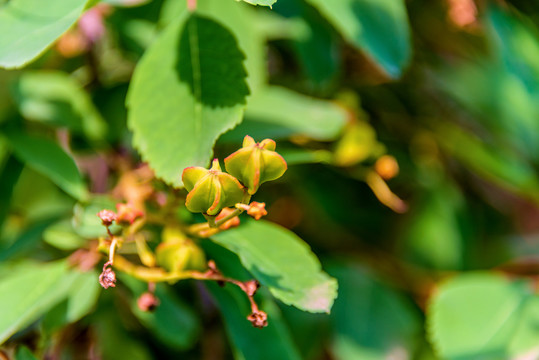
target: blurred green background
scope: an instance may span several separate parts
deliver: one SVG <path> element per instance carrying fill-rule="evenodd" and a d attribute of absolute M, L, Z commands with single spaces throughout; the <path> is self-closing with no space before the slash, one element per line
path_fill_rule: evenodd
<path fill-rule="evenodd" d="M 101 291 L 88 272 L 68 281 L 84 284 L 83 301 L 45 284 L 45 279 L 57 279 L 62 264 L 38 266 L 35 261 L 50 261 L 66 257 L 103 233 L 92 216 L 110 201 L 95 194 L 110 194 L 123 170 L 139 166 L 142 160 L 133 143 L 133 126 L 127 127 L 126 96 L 134 69 L 148 47 L 186 7 L 183 0 L 106 0 L 87 10 L 76 24 L 39 58 L 22 69 L 0 70 L 0 319 L 14 307 L 9 291 L 20 281 L 29 285 L 27 313 L 21 321 L 0 320 L 1 350 L 20 359 L 42 358 L 53 359 L 329 359 L 456 360 L 539 359 L 539 299 L 537 295 L 539 268 L 539 2 L 523 0 L 279 0 L 270 8 L 224 0 L 226 10 L 213 10 L 214 2 L 199 0 L 199 6 L 228 24 L 238 21 L 238 28 L 233 28 L 246 55 L 251 93 L 243 122 L 219 138 L 214 153 L 221 158 L 238 148 L 246 133 L 258 140 L 273 138 L 290 167 L 283 179 L 263 187 L 255 200 L 266 202 L 270 220 L 292 230 L 309 244 L 327 272 L 339 280 L 339 295 L 330 315 L 309 314 L 273 301 L 266 291 L 260 294 L 276 327 L 257 333 L 234 304 L 239 296 L 189 281 L 158 288 L 163 304 L 151 317 L 135 308 L 136 297 L 145 290 L 142 284 L 126 276 L 115 291 Z M 56 144 L 69 151 L 92 195 L 90 205 L 82 205 L 90 195 L 78 182 L 55 173 L 74 164 L 54 155 Z M 206 250 L 211 256 L 234 256 L 210 246 Z M 156 187 L 171 192 L 163 182 Z"/>

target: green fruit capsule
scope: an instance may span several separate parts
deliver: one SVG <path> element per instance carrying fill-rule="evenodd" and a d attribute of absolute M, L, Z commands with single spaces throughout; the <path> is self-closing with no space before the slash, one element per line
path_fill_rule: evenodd
<path fill-rule="evenodd" d="M 232 207 L 237 203 L 241 202 L 245 194 L 244 186 L 234 177 L 226 173 L 222 172 L 218 160 L 214 159 L 211 169 L 207 169 L 200 167 L 189 167 L 183 170 L 182 180 L 189 193 L 186 200 L 186 206 L 189 211 L 202 213 L 212 216 L 216 216 L 224 207 Z"/>
<path fill-rule="evenodd" d="M 225 160 L 225 169 L 247 187 L 249 194 L 253 195 L 262 183 L 276 179 L 282 176 L 287 169 L 287 165 L 282 156 L 275 152 L 276 142 L 270 139 L 266 139 L 257 144 L 253 138 L 249 136 L 245 136 L 242 148 L 230 155 Z"/>
<path fill-rule="evenodd" d="M 173 227 L 168 227 L 163 230 L 162 241 L 156 248 L 156 260 L 158 265 L 169 272 L 174 272 L 190 270 L 196 270 L 203 271 L 206 267 L 206 262 L 203 250 L 190 239 L 186 237 L 177 229 Z"/>

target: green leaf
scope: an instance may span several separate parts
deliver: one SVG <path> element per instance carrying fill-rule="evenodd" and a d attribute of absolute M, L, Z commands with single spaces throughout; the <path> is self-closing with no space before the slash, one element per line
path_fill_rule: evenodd
<path fill-rule="evenodd" d="M 277 0 L 242 0 L 245 1 L 247 3 L 254 5 L 269 6 L 271 9 L 271 6 L 277 2 Z"/>
<path fill-rule="evenodd" d="M 430 339 L 442 358 L 450 360 L 483 360 L 508 359 L 513 355 L 522 354 L 534 348 L 539 342 L 539 330 L 537 326 L 539 311 L 539 303 L 533 294 L 531 284 L 523 281 L 512 282 L 503 276 L 487 273 L 463 275 L 455 278 L 441 285 L 428 307 L 428 325 Z"/>
<path fill-rule="evenodd" d="M 2 198 L 3 200 L 0 204 L 0 229 L 2 229 L 3 224 L 5 220 L 9 213 L 14 187 L 17 182 L 18 181 L 23 168 L 23 164 L 14 156 L 8 156 L 7 160 L 4 165 L 0 174 L 0 194 L 2 194 Z"/>
<path fill-rule="evenodd" d="M 249 91 L 246 81 L 247 74 L 243 65 L 244 56 L 234 36 L 229 30 L 212 19 L 194 14 L 185 14 L 173 22 L 146 52 L 135 71 L 128 95 L 127 103 L 129 109 L 128 124 L 134 135 L 133 142 L 144 158 L 155 171 L 157 176 L 176 186 L 182 186 L 181 177 L 182 170 L 189 166 L 207 166 L 211 157 L 213 145 L 220 134 L 236 125 L 241 121 L 246 100 Z"/>
<path fill-rule="evenodd" d="M 100 350 L 100 354 L 104 360 L 117 360 L 120 353 L 122 358 L 133 360 L 150 360 L 155 359 L 146 342 L 135 337 L 123 324 L 114 303 L 109 302 L 107 307 L 102 310 L 94 320 L 92 325 L 94 325 L 96 329 L 95 333 Z"/>
<path fill-rule="evenodd" d="M 31 168 L 49 178 L 64 191 L 79 200 L 85 200 L 88 196 L 88 191 L 75 163 L 71 157 L 54 142 L 48 139 L 17 132 L 10 132 L 7 138 L 16 155 Z"/>
<path fill-rule="evenodd" d="M 84 9 L 86 0 L 51 0 L 44 4 L 42 0 L 11 0 L 0 6 L 0 48 L 0 67 L 15 68 L 23 66 L 37 57 L 43 52 L 76 21 Z"/>
<path fill-rule="evenodd" d="M 85 246 L 88 243 L 74 231 L 71 221 L 67 220 L 62 220 L 50 226 L 44 231 L 43 236 L 43 240 L 50 245 L 62 250 L 75 250 Z"/>
<path fill-rule="evenodd" d="M 208 283 L 207 287 L 220 308 L 228 335 L 233 345 L 236 359 L 269 360 L 277 359 L 288 360 L 297 360 L 301 358 L 291 339 L 289 331 L 278 308 L 267 294 L 259 307 L 268 314 L 268 326 L 261 329 L 254 328 L 247 318 L 250 313 L 250 308 L 248 300 L 243 292 L 229 284 L 222 288 L 213 283 Z M 261 296 L 257 296 L 257 301 L 260 301 Z"/>
<path fill-rule="evenodd" d="M 131 302 L 131 309 L 135 315 L 150 332 L 154 336 L 167 346 L 176 349 L 187 349 L 193 346 L 200 334 L 201 329 L 201 325 L 198 318 L 191 308 L 178 298 L 174 294 L 165 284 L 157 284 L 155 295 L 159 300 L 159 306 L 153 311 L 149 312 L 145 312 L 139 309 L 137 302 L 138 297 L 148 290 L 147 284 L 127 276 L 122 276 L 122 282 L 128 286 L 133 293 L 133 299 Z"/>
<path fill-rule="evenodd" d="M 539 125 L 534 120 L 539 114 L 537 103 L 539 96 L 539 91 L 532 92 L 532 87 L 537 86 L 539 90 L 539 84 L 530 86 L 525 81 L 498 64 L 494 63 L 490 60 L 482 60 L 475 63 L 467 63 L 456 66 L 452 65 L 446 70 L 439 71 L 435 80 L 439 85 L 439 87 L 455 99 L 468 111 L 473 114 L 475 120 L 487 128 L 488 132 L 495 136 L 497 141 L 515 148 L 525 157 L 536 158 L 539 150 Z M 505 101 L 497 101 L 501 97 Z"/>
<path fill-rule="evenodd" d="M 437 138 L 443 148 L 470 170 L 489 181 L 490 181 L 507 190 L 515 193 L 525 198 L 532 199 L 537 202 L 539 199 L 539 178 L 532 166 L 528 161 L 510 148 L 505 147 L 503 144 L 490 144 L 484 141 L 475 135 L 467 132 L 454 125 L 447 123 L 437 129 Z"/>
<path fill-rule="evenodd" d="M 424 267 L 442 270 L 459 270 L 463 268 L 464 262 L 465 238 L 459 223 L 459 217 L 462 213 L 464 203 L 462 195 L 457 187 L 448 181 L 440 181 L 422 192 L 423 196 L 417 201 L 408 219 L 406 229 L 403 233 L 402 252 L 413 262 Z"/>
<path fill-rule="evenodd" d="M 382 360 L 394 357 L 412 359 L 417 340 L 421 332 L 421 322 L 419 318 L 419 312 L 413 308 L 411 302 L 378 280 L 367 270 L 356 264 L 339 262 L 329 267 L 329 272 L 336 277 L 339 283 L 339 296 L 335 303 L 332 316 L 335 331 L 332 346 L 336 359 L 349 359 Z"/>
<path fill-rule="evenodd" d="M 25 264 L 11 269 L 9 275 L 0 280 L 0 307 L 10 311 L 4 311 L 0 320 L 0 344 L 6 340 L 13 334 L 41 316 L 49 309 L 61 301 L 65 297 L 71 283 L 71 281 L 65 281 L 68 274 L 68 268 L 66 262 L 61 261 L 47 264 L 37 264 L 33 265 Z"/>
<path fill-rule="evenodd" d="M 401 77 L 404 67 L 409 63 L 411 56 L 410 30 L 404 0 L 306 0 L 312 5 L 317 8 L 348 41 L 365 52 L 392 78 Z"/>
<path fill-rule="evenodd" d="M 72 284 L 67 294 L 67 299 L 59 304 L 46 314 L 42 322 L 42 327 L 46 332 L 51 333 L 60 329 L 68 324 L 76 322 L 88 314 L 96 304 L 101 290 L 98 280 L 99 275 L 95 271 L 83 272 L 74 271 L 70 273 Z"/>
<path fill-rule="evenodd" d="M 24 218 L 26 222 L 30 223 L 46 219 L 57 218 L 70 213 L 75 202 L 70 196 L 63 191 L 47 177 L 30 168 L 26 165 L 23 169 L 18 181 L 15 185 L 12 201 L 11 212 L 15 212 Z"/>
<path fill-rule="evenodd" d="M 347 114 L 345 110 L 337 105 L 328 101 L 309 97 L 292 91 L 285 88 L 274 86 L 270 86 L 254 95 L 250 101 L 246 111 L 246 117 L 253 121 L 274 125 L 287 129 L 291 135 L 301 135 L 306 136 L 315 140 L 324 141 L 334 140 L 342 131 L 347 121 Z"/>
<path fill-rule="evenodd" d="M 321 270 L 321 265 L 306 243 L 290 231 L 271 223 L 262 220 L 260 221 L 245 221 L 241 226 L 213 236 L 212 240 L 238 255 L 242 263 L 262 285 L 267 286 L 273 295 L 285 303 L 310 312 L 329 312 L 337 293 L 337 282 Z"/>
<path fill-rule="evenodd" d="M 70 323 L 77 321 L 89 313 L 96 303 L 101 291 L 101 287 L 98 281 L 99 276 L 96 271 L 82 272 L 74 272 L 75 280 L 68 293 L 68 303 L 66 315 L 66 320 Z"/>
<path fill-rule="evenodd" d="M 236 359 L 300 359 L 298 351 L 292 339 L 290 331 L 278 308 L 265 288 L 259 289 L 254 299 L 262 310 L 268 314 L 268 326 L 261 329 L 254 328 L 247 318 L 251 311 L 249 302 L 245 294 L 233 285 L 227 285 L 223 288 L 207 281 L 207 287 L 221 311 L 227 333 L 232 343 Z M 227 276 L 243 281 L 252 280 L 252 275 L 248 273 L 242 265 L 237 255 L 222 247 L 212 242 L 202 242 L 201 244 L 209 257 L 215 261 L 220 271 Z M 306 314 L 312 317 L 313 314 Z"/>
<path fill-rule="evenodd" d="M 489 40 L 500 59 L 510 73 L 515 75 L 522 80 L 528 90 L 536 95 L 539 91 L 539 66 L 535 60 L 539 55 L 539 33 L 537 28 L 531 20 L 519 14 L 512 14 L 510 8 L 500 7 L 492 4 L 488 9 Z"/>
<path fill-rule="evenodd" d="M 335 77 L 340 70 L 342 61 L 340 50 L 340 40 L 337 34 L 313 7 L 308 5 L 302 0 L 286 0 L 278 3 L 274 8 L 276 12 L 288 18 L 284 23 L 280 25 L 280 29 L 286 28 L 286 26 L 296 28 L 295 35 L 290 40 L 292 41 L 296 55 L 306 74 L 313 84 L 320 86 L 328 85 Z M 280 30 L 276 28 L 273 33 Z"/>
<path fill-rule="evenodd" d="M 57 126 L 66 127 L 75 132 L 85 134 L 89 139 L 96 140 L 102 139 L 106 135 L 107 125 L 93 104 L 87 92 L 71 77 L 67 73 L 52 71 L 31 71 L 23 73 L 13 88 L 14 98 L 23 117 L 29 120 L 42 122 Z"/>
<path fill-rule="evenodd" d="M 43 231 L 51 224 L 51 220 L 44 220 L 27 226 L 20 232 L 12 242 L 11 246 L 4 249 L 0 247 L 0 261 L 4 261 L 11 258 L 15 257 L 15 255 L 23 256 L 21 255 L 26 255 L 34 249 L 41 239 Z"/>
<path fill-rule="evenodd" d="M 248 57 L 243 61 L 248 75 L 247 81 L 250 90 L 253 94 L 267 83 L 267 77 L 266 40 L 262 33 L 258 28 L 260 12 L 255 9 L 251 6 L 231 0 L 227 1 L 217 0 L 206 0 L 197 2 L 197 14 L 211 18 L 218 19 L 220 23 L 232 32 L 238 41 L 239 47 Z M 184 15 L 187 11 L 186 1 L 164 0 L 160 15 L 159 22 L 160 26 L 164 27 L 175 20 Z"/>
<path fill-rule="evenodd" d="M 38 359 L 31 351 L 28 347 L 24 346 L 20 346 L 17 350 L 15 354 L 15 360 L 36 360 Z"/>

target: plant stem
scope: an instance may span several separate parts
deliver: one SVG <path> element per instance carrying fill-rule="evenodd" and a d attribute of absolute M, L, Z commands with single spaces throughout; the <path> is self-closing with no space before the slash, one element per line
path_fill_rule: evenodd
<path fill-rule="evenodd" d="M 242 209 L 236 208 L 234 211 L 225 217 L 215 222 L 216 227 L 218 227 L 222 225 L 228 221 L 229 220 L 241 214 L 244 210 Z"/>
<path fill-rule="evenodd" d="M 114 264 L 115 252 L 117 245 L 117 238 L 115 237 L 111 237 L 112 239 L 109 252 L 109 261 L 111 265 Z"/>
<path fill-rule="evenodd" d="M 186 229 L 186 232 L 193 236 L 202 237 L 206 238 L 219 232 L 222 231 L 219 227 L 228 221 L 239 215 L 246 210 L 244 207 L 248 207 L 248 204 L 251 198 L 247 193 L 242 200 L 242 202 L 236 204 L 236 209 L 231 213 L 225 217 L 217 221 L 212 218 L 206 223 L 193 224 Z M 213 223 L 209 222 L 213 220 Z"/>

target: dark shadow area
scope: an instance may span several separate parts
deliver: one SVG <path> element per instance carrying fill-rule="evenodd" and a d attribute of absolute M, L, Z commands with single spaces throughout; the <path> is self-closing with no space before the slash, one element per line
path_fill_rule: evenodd
<path fill-rule="evenodd" d="M 213 20 L 195 15 L 191 16 L 186 22 L 179 38 L 176 69 L 179 80 L 187 84 L 191 92 L 198 101 L 207 106 L 216 107 L 229 107 L 246 103 L 246 97 L 250 92 L 246 81 L 247 73 L 243 64 L 245 56 L 239 47 L 234 35 L 227 29 Z"/>
<path fill-rule="evenodd" d="M 288 287 L 281 286 L 282 276 L 270 274 L 266 271 L 261 270 L 257 265 L 253 264 L 249 270 L 264 286 L 273 288 L 288 292 L 293 292 L 293 290 Z"/>
<path fill-rule="evenodd" d="M 369 1 L 370 7 L 364 4 L 354 3 L 352 9 L 354 15 L 362 25 L 363 29 L 360 33 L 353 36 L 369 47 L 372 54 L 376 54 L 378 62 L 384 63 L 387 66 L 392 63 L 401 63 L 405 60 L 406 44 L 399 41 L 395 43 L 391 42 L 396 38 L 396 31 L 400 30 L 392 18 L 388 19 L 387 12 L 384 10 L 383 5 L 374 1 Z M 390 69 L 390 76 L 398 76 L 400 72 L 399 68 Z M 378 32 L 365 31 L 365 29 L 378 29 Z"/>

